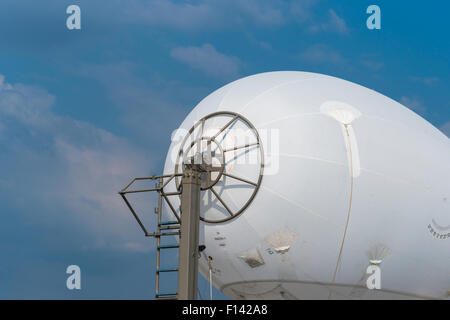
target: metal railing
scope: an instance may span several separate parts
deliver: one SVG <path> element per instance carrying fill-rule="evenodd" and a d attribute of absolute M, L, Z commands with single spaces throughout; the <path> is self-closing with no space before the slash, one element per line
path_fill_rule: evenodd
<path fill-rule="evenodd" d="M 119 193 L 122 198 L 144 233 L 145 237 L 153 237 L 157 239 L 156 254 L 155 296 L 156 299 L 177 299 L 177 292 L 165 293 L 160 293 L 160 274 L 170 272 L 179 272 L 179 267 L 167 268 L 161 268 L 161 250 L 179 248 L 179 245 L 163 245 L 161 242 L 161 238 L 167 236 L 180 236 L 180 216 L 175 209 L 172 203 L 169 199 L 170 196 L 181 196 L 181 185 L 177 192 L 165 192 L 164 189 L 175 177 L 182 176 L 182 173 L 178 174 L 174 174 L 145 177 L 140 177 L 132 179 Z M 149 232 L 131 204 L 126 195 L 136 193 L 142 193 L 145 192 L 158 192 L 158 207 L 154 209 L 157 216 L 157 231 L 149 234 Z M 130 189 L 133 184 L 137 181 L 143 181 L 145 180 L 156 181 L 155 188 L 145 189 Z M 163 202 L 166 202 L 176 220 L 163 220 Z"/>

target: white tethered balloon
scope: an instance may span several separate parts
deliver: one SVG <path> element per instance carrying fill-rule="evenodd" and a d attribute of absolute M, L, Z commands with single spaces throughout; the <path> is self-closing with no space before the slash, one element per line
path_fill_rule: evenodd
<path fill-rule="evenodd" d="M 180 171 L 183 155 L 199 153 L 216 168 L 204 174 L 201 199 L 200 244 L 207 246 L 200 256 L 200 272 L 208 278 L 208 256 L 212 257 L 213 284 L 226 295 L 234 299 L 368 299 L 427 298 L 448 299 L 450 294 L 450 140 L 436 128 L 404 106 L 376 92 L 356 84 L 329 76 L 303 72 L 270 72 L 243 78 L 218 89 L 199 103 L 186 118 L 172 140 L 165 165 L 165 175 Z M 381 289 L 368 289 L 367 281 L 371 277 L 379 277 Z M 167 188 L 175 192 L 178 181 L 174 181 Z M 379 272 L 371 271 L 370 265 L 379 266 Z"/>

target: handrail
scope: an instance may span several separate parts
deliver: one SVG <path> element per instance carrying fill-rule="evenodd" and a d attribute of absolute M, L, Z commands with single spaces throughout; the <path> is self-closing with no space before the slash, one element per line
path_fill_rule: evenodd
<path fill-rule="evenodd" d="M 154 233 L 150 234 L 145 227 L 143 223 L 134 209 L 126 197 L 126 194 L 136 193 L 151 192 L 157 192 L 160 194 L 161 198 L 165 200 L 174 215 L 179 223 L 181 222 L 180 218 L 168 197 L 170 196 L 181 195 L 181 189 L 177 192 L 164 192 L 164 188 L 171 181 L 176 177 L 184 175 L 181 173 L 174 173 L 172 174 L 155 175 L 147 177 L 137 177 L 132 179 L 122 190 L 118 192 L 122 198 L 143 231 L 146 236 L 154 236 Z M 146 189 L 136 189 L 128 190 L 136 181 L 149 180 L 160 180 L 165 178 L 170 178 L 162 183 L 158 183 L 159 187 L 152 188 Z M 162 206 L 158 209 L 161 210 Z"/>
<path fill-rule="evenodd" d="M 140 192 L 146 192 L 157 191 L 162 189 L 175 177 L 184 175 L 182 173 L 178 173 L 178 174 L 174 173 L 174 174 L 159 175 L 155 175 L 148 177 L 139 177 L 133 178 L 120 192 L 119 190 L 119 194 L 133 193 Z M 164 183 L 164 185 L 158 188 L 147 189 L 135 190 L 127 190 L 134 182 L 144 180 L 155 180 L 160 179 L 163 178 L 170 178 L 169 180 Z"/>

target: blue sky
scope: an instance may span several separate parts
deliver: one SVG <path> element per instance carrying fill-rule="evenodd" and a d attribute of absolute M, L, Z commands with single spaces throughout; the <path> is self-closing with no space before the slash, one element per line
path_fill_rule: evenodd
<path fill-rule="evenodd" d="M 144 1 L 138 0 L 41 1 L 1 0 L 0 5 L 0 213 L 0 298 L 52 298 L 61 299 L 84 298 L 123 298 L 152 299 L 154 292 L 154 244 L 152 239 L 145 239 L 116 193 L 132 177 L 161 172 L 171 133 L 198 102 L 209 93 L 233 80 L 256 73 L 278 70 L 296 70 L 324 73 L 358 83 L 382 93 L 406 105 L 450 136 L 450 113 L 449 66 L 450 50 L 448 16 L 450 5 L 442 1 L 344 1 L 308 0 L 303 1 L 259 0 Z M 68 291 L 65 286 L 67 265 L 78 264 L 82 271 L 82 291 Z M 65 9 L 73 3 L 81 7 L 82 30 L 67 30 Z M 366 8 L 372 4 L 381 6 L 382 30 L 368 30 Z M 207 283 L 202 279 L 200 287 L 203 297 L 208 297 Z"/>

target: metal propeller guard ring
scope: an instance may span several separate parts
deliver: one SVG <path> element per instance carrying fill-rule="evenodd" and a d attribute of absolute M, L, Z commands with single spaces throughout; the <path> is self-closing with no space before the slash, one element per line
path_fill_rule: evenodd
<path fill-rule="evenodd" d="M 202 186 L 201 191 L 205 191 L 209 189 L 213 192 L 212 193 L 230 215 L 231 216 L 221 219 L 206 219 L 200 213 L 200 219 L 205 222 L 210 223 L 219 223 L 228 221 L 240 215 L 248 207 L 255 197 L 260 187 L 262 180 L 264 168 L 264 152 L 260 137 L 258 132 L 251 122 L 243 116 L 237 113 L 228 111 L 219 111 L 210 114 L 202 118 L 188 131 L 181 144 L 175 165 L 175 174 L 179 174 L 181 156 L 185 153 L 188 153 L 193 146 L 199 141 L 208 139 L 215 142 L 218 146 L 223 159 L 219 173 L 213 183 L 204 188 Z M 234 176 L 226 172 L 225 152 L 236 150 L 243 148 L 248 148 L 256 145 L 259 149 L 260 165 L 258 180 L 257 182 L 252 182 L 245 179 Z M 237 212 L 233 213 L 219 195 L 213 188 L 215 184 L 219 181 L 222 176 L 226 176 L 236 180 L 238 180 L 254 186 L 254 190 L 249 198 L 246 202 Z M 225 149 L 214 139 L 234 123 L 240 120 L 254 133 L 257 142 L 250 145 L 232 148 L 229 150 Z M 234 117 L 213 137 L 203 137 L 197 138 L 191 142 L 191 144 L 186 152 L 183 152 L 184 147 L 188 139 L 193 133 L 198 126 L 203 124 L 209 119 L 217 116 L 230 116 Z M 175 177 L 175 182 L 177 190 L 181 190 L 181 182 L 178 176 Z"/>

